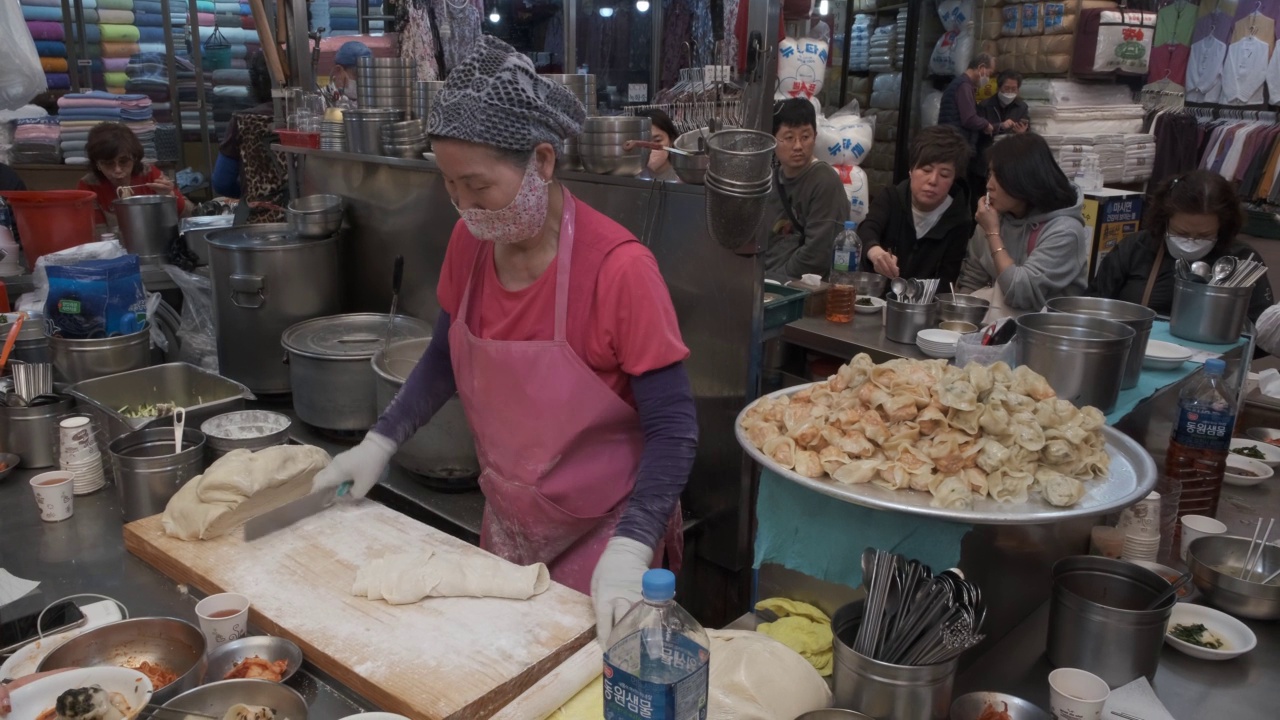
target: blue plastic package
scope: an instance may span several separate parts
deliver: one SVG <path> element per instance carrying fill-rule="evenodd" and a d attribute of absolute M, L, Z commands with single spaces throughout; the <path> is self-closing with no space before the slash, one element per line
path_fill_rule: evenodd
<path fill-rule="evenodd" d="M 89 261 L 76 265 L 51 265 L 47 267 L 49 289 L 45 304 L 45 314 L 53 331 L 65 338 L 79 339 L 100 338 L 133 333 L 143 328 L 146 322 L 146 300 L 137 255 L 126 255 L 114 259 Z"/>

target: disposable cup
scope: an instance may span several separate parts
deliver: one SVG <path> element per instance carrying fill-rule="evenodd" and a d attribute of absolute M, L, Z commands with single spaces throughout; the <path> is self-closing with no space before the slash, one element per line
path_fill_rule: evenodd
<path fill-rule="evenodd" d="M 62 457 L 74 458 L 85 454 L 92 450 L 97 452 L 97 445 L 91 418 L 84 416 L 73 416 L 61 420 L 59 424 L 59 437 Z"/>
<path fill-rule="evenodd" d="M 1209 535 L 1215 535 L 1224 534 L 1227 529 L 1226 525 L 1213 518 L 1200 515 L 1186 515 L 1181 518 L 1181 554 L 1185 562 L 1191 542 L 1197 538 Z"/>
<path fill-rule="evenodd" d="M 1076 668 L 1060 668 L 1049 673 L 1051 712 L 1056 720 L 1100 720 L 1106 700 L 1109 696 L 1110 690 L 1106 682 L 1094 674 Z"/>
<path fill-rule="evenodd" d="M 73 473 L 61 471 L 40 473 L 32 478 L 30 482 L 42 520 L 48 522 L 58 522 L 70 518 L 73 513 Z"/>
<path fill-rule="evenodd" d="M 235 593 L 222 593 L 207 597 L 199 602 L 195 608 L 200 627 L 207 640 L 207 652 L 211 652 L 219 646 L 248 635 L 249 599 L 243 595 Z"/>

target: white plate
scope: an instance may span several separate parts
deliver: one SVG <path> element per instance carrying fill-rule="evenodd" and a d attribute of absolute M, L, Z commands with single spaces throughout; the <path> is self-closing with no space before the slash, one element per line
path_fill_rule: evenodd
<path fill-rule="evenodd" d="M 120 608 L 112 601 L 104 600 L 79 607 L 86 620 L 85 624 L 57 635 L 34 641 L 20 648 L 0 666 L 0 678 L 16 679 L 35 672 L 40 662 L 52 651 L 67 641 L 87 631 L 122 619 Z"/>
<path fill-rule="evenodd" d="M 1192 357 L 1192 351 L 1182 346 L 1159 340 L 1148 340 L 1143 366 L 1148 369 L 1163 370 L 1175 370 Z"/>
<path fill-rule="evenodd" d="M 883 299 L 875 297 L 859 297 L 855 303 L 854 307 L 857 314 L 870 314 L 880 312 L 886 304 Z M 873 306 L 869 307 L 857 304 L 864 299 L 870 301 Z"/>
<path fill-rule="evenodd" d="M 1271 467 L 1260 461 L 1229 452 L 1227 460 L 1227 467 L 1224 474 L 1224 482 L 1230 485 L 1244 487 L 1249 487 L 1257 485 L 1270 478 L 1274 475 L 1274 471 Z M 1258 477 L 1251 477 L 1235 474 L 1233 469 L 1240 469 L 1255 473 Z"/>
<path fill-rule="evenodd" d="M 1245 624 L 1223 612 L 1204 606 L 1187 603 L 1177 603 L 1171 613 L 1165 637 L 1166 643 L 1178 650 L 1193 657 L 1209 660 L 1227 660 L 1248 653 L 1256 646 L 1256 636 Z M 1172 628 L 1179 624 L 1200 624 L 1224 642 L 1224 649 L 1216 650 L 1205 648 L 1185 642 L 1174 637 L 1171 633 Z"/>
<path fill-rule="evenodd" d="M 1272 468 L 1280 466 L 1280 447 L 1273 446 L 1266 442 L 1243 438 L 1233 438 L 1230 443 L 1230 447 L 1232 451 L 1238 448 L 1250 446 L 1257 447 L 1265 457 L 1259 462 L 1261 462 Z M 1231 453 L 1237 455 L 1238 453 Z"/>
<path fill-rule="evenodd" d="M 120 693 L 128 703 L 130 711 L 125 717 L 134 718 L 148 704 L 152 694 L 152 685 L 147 676 L 135 670 L 117 667 L 93 667 L 72 670 L 42 678 L 13 691 L 11 695 L 12 710 L 5 720 L 34 720 L 47 710 L 55 706 L 58 697 L 67 690 L 97 685 L 108 692 Z"/>
<path fill-rule="evenodd" d="M 1051 506 L 1035 492 L 1025 504 L 1003 503 L 987 498 L 975 498 L 970 509 L 949 509 L 933 507 L 931 493 L 909 490 L 890 490 L 873 484 L 845 485 L 829 477 L 809 478 L 780 467 L 752 444 L 740 424 L 754 402 L 743 409 L 734 421 L 735 435 L 741 447 L 760 465 L 791 481 L 839 500 L 862 506 L 975 524 L 1048 524 L 1070 518 L 1099 516 L 1118 511 L 1146 497 L 1155 486 L 1158 474 L 1154 459 L 1141 445 L 1120 431 L 1108 426 L 1101 428 L 1111 462 L 1109 477 L 1085 481 L 1086 493 L 1076 505 L 1064 508 Z M 818 384 L 813 383 L 784 389 L 770 394 L 765 398 L 774 398 L 795 393 Z"/>
<path fill-rule="evenodd" d="M 949 359 L 954 358 L 956 354 L 956 350 L 953 348 L 949 350 L 939 350 L 922 347 L 919 347 L 922 353 L 929 357 L 937 359 Z"/>
<path fill-rule="evenodd" d="M 922 341 L 933 344 L 950 345 L 956 345 L 959 341 L 962 334 L 953 331 L 936 328 L 928 328 L 919 331 L 916 336 L 918 342 Z"/>

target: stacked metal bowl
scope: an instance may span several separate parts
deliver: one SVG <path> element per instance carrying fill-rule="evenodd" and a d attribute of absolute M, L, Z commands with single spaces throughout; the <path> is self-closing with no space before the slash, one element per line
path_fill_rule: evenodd
<path fill-rule="evenodd" d="M 724 248 L 735 249 L 744 245 L 755 237 L 763 217 L 764 205 L 761 201 L 770 193 L 772 186 L 772 166 L 776 140 L 772 135 L 761 131 L 733 129 L 714 133 L 707 138 L 709 161 L 705 178 L 707 223 L 710 233 Z"/>
<path fill-rule="evenodd" d="M 360 58 L 357 67 L 357 83 L 360 107 L 365 108 L 388 108 L 399 109 L 407 115 L 412 109 L 412 97 L 416 76 L 415 64 L 411 61 L 398 58 Z"/>
<path fill-rule="evenodd" d="M 320 128 L 320 149 L 332 151 L 343 151 L 347 150 L 346 134 L 343 119 L 343 110 L 332 108 L 325 116 Z"/>
<path fill-rule="evenodd" d="M 651 136 L 651 121 L 648 117 L 615 116 L 603 117 L 587 117 L 582 134 L 577 139 L 577 148 L 581 162 L 586 171 L 596 174 L 634 177 L 644 169 L 648 154 L 647 150 L 640 148 L 624 150 L 623 145 L 628 141 L 648 140 Z"/>
<path fill-rule="evenodd" d="M 418 119 L 384 124 L 381 129 L 383 152 L 386 156 L 405 159 L 419 159 L 427 148 L 428 144 L 425 129 L 425 121 Z"/>
<path fill-rule="evenodd" d="M 389 108 L 360 108 L 345 110 L 343 117 L 347 146 L 350 152 L 371 155 L 384 155 L 382 143 L 382 126 L 404 120 L 404 110 Z"/>
<path fill-rule="evenodd" d="M 596 76 L 588 74 L 544 74 L 543 76 L 568 88 L 579 100 L 585 106 L 587 116 L 598 115 L 596 95 Z"/>
<path fill-rule="evenodd" d="M 341 197 L 335 195 L 319 194 L 297 198 L 291 201 L 286 208 L 286 215 L 291 230 L 301 237 L 308 238 L 326 238 L 332 236 L 342 226 L 343 202 Z"/>
<path fill-rule="evenodd" d="M 706 174 L 710 161 L 706 148 L 706 138 L 710 136 L 710 131 L 706 128 L 701 128 L 681 134 L 673 144 L 675 148 L 697 154 L 691 156 L 674 153 L 669 153 L 668 158 L 679 179 L 686 184 L 704 185 Z"/>
<path fill-rule="evenodd" d="M 443 81 L 417 80 L 412 84 L 411 105 L 411 118 L 425 120 L 434 101 L 435 94 L 445 85 Z"/>

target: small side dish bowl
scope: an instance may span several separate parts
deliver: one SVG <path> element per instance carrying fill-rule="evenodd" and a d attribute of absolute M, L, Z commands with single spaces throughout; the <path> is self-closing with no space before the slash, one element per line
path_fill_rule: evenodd
<path fill-rule="evenodd" d="M 297 645 L 288 639 L 270 636 L 249 636 L 222 645 L 209 654 L 205 678 L 206 683 L 221 681 L 242 661 L 255 656 L 271 663 L 283 660 L 287 661 L 288 666 L 280 681 L 287 681 L 301 666 L 303 659 L 303 653 Z"/>
<path fill-rule="evenodd" d="M 1181 367 L 1193 354 L 1191 350 L 1177 344 L 1156 340 L 1150 340 L 1147 346 L 1143 364 L 1144 369 L 1161 370 L 1175 370 Z"/>
<path fill-rule="evenodd" d="M 1228 454 L 1227 465 L 1224 474 L 1224 482 L 1229 485 L 1244 487 L 1256 486 L 1274 475 L 1274 469 L 1261 461 L 1235 454 Z"/>
<path fill-rule="evenodd" d="M 91 667 L 72 670 L 39 679 L 13 691 L 11 695 L 12 711 L 6 716 L 6 720 L 34 720 L 51 708 L 55 707 L 58 697 L 69 690 L 96 685 L 109 693 L 120 693 L 129 707 L 125 714 L 126 720 L 136 718 L 152 699 L 152 684 L 145 674 L 134 670 L 117 667 Z"/>
<path fill-rule="evenodd" d="M 1256 636 L 1245 624 L 1225 613 L 1205 606 L 1183 603 L 1179 603 L 1173 608 L 1166 631 L 1165 642 L 1175 649 L 1193 657 L 1209 660 L 1228 660 L 1250 652 L 1256 645 Z M 1178 625 L 1203 625 L 1207 631 L 1222 641 L 1224 646 L 1222 649 L 1210 649 L 1174 637 L 1173 630 Z"/>
<path fill-rule="evenodd" d="M 861 314 L 866 314 L 879 313 L 886 304 L 885 300 L 878 297 L 860 295 L 855 302 L 854 308 L 856 313 Z"/>
<path fill-rule="evenodd" d="M 1266 442 L 1243 438 L 1233 438 L 1230 443 L 1231 454 L 1243 457 L 1250 457 L 1237 452 L 1240 449 L 1252 447 L 1257 449 L 1263 458 L 1253 458 L 1272 468 L 1280 466 L 1280 447 L 1274 446 Z"/>

